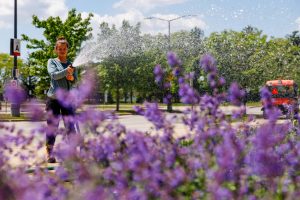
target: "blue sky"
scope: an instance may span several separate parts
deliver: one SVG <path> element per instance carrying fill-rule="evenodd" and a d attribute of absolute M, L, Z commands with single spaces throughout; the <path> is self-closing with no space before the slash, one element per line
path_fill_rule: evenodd
<path fill-rule="evenodd" d="M 182 18 L 171 23 L 171 31 L 184 30 L 188 30 L 196 26 L 202 28 L 206 36 L 215 31 L 219 32 L 225 29 L 231 29 L 239 31 L 248 25 L 256 27 L 269 36 L 279 37 L 283 37 L 295 30 L 300 30 L 300 0 L 18 0 L 18 38 L 22 33 L 37 38 L 42 38 L 42 30 L 37 29 L 31 25 L 32 15 L 36 15 L 41 18 L 46 18 L 50 16 L 59 16 L 65 19 L 68 10 L 74 8 L 85 16 L 89 13 L 93 13 L 94 17 L 92 21 L 92 25 L 96 34 L 99 23 L 104 21 L 119 26 L 124 18 L 134 24 L 141 21 L 142 27 L 142 33 L 148 33 L 155 34 L 159 32 L 167 33 L 168 27 L 166 22 L 158 20 L 144 20 L 145 17 L 153 16 L 165 19 L 170 19 L 185 15 L 198 15 L 193 17 Z M 9 41 L 14 35 L 13 24 L 14 0 L 0 0 L 0 53 L 9 53 Z M 21 46 L 22 57 L 26 57 L 27 51 L 24 44 Z"/>

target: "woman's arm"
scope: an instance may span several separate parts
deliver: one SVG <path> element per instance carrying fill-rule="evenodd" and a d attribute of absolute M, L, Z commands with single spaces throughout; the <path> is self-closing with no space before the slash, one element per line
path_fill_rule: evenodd
<path fill-rule="evenodd" d="M 67 73 L 67 69 L 62 70 L 60 71 L 58 70 L 56 64 L 52 61 L 54 60 L 50 59 L 48 60 L 47 69 L 49 74 L 52 79 L 57 80 L 61 79 L 66 77 Z"/>

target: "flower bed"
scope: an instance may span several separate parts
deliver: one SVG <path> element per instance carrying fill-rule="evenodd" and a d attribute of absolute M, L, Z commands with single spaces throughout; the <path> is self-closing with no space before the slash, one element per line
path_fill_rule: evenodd
<path fill-rule="evenodd" d="M 36 151 L 27 147 L 34 144 L 39 148 L 44 148 L 40 134 L 45 132 L 48 127 L 40 127 L 29 134 L 1 124 L 1 130 L 0 141 L 1 145 L 0 170 L 0 196 L 5 199 L 184 199 L 296 199 L 300 192 L 300 143 L 298 126 L 289 122 L 278 124 L 276 120 L 279 115 L 278 111 L 269 104 L 268 111 L 269 121 L 255 129 L 248 124 L 252 118 L 237 127 L 232 125 L 219 108 L 220 104 L 226 100 L 241 108 L 231 116 L 235 119 L 241 119 L 245 113 L 245 109 L 241 102 L 245 92 L 234 82 L 226 94 L 222 88 L 225 82 L 218 74 L 215 60 L 209 55 L 205 55 L 200 62 L 201 67 L 207 74 L 207 78 L 212 90 L 212 95 L 205 95 L 201 96 L 188 85 L 190 76 L 181 75 L 181 63 L 174 53 L 167 57 L 174 75 L 178 79 L 180 88 L 179 93 L 183 103 L 193 104 L 195 109 L 187 109 L 180 119 L 188 131 L 181 137 L 174 137 L 175 132 L 173 120 L 166 118 L 166 114 L 161 111 L 156 103 L 145 103 L 144 107 L 135 107 L 136 111 L 152 122 L 155 129 L 151 132 L 130 131 L 117 121 L 117 116 L 112 113 L 93 110 L 84 110 L 76 118 L 82 125 L 81 133 L 66 136 L 63 129 L 57 133 L 65 137 L 63 141 L 55 146 L 55 155 L 60 162 L 54 173 L 39 167 L 29 173 L 26 161 L 36 156 Z M 62 92 L 57 96 L 63 100 L 68 99 L 65 103 L 79 106 L 92 87 L 90 82 L 91 78 L 87 78 L 79 88 L 68 94 Z M 13 156 L 18 157 L 26 163 L 14 168 L 8 162 Z M 163 81 L 164 71 L 157 66 L 155 70 L 157 77 L 156 81 Z M 271 101 L 270 95 L 266 89 L 262 89 L 262 97 L 265 102 Z M 16 147 L 22 149 L 17 155 L 10 154 Z M 36 112 L 37 108 L 31 110 Z M 81 98 L 77 98 L 79 93 Z"/>

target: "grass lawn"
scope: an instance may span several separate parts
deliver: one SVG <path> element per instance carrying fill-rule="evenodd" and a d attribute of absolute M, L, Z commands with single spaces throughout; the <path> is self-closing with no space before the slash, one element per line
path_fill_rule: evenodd
<path fill-rule="evenodd" d="M 115 111 L 116 107 L 116 104 L 104 104 L 86 105 L 76 111 L 80 112 L 84 110 L 88 107 L 89 107 L 102 111 L 110 111 L 114 112 L 119 115 L 127 115 L 136 114 L 136 113 L 133 109 L 134 106 L 143 106 L 143 104 L 139 104 L 133 103 L 134 104 L 126 103 L 121 103 L 119 107 L 119 111 L 117 112 Z M 20 121 L 29 120 L 25 115 L 23 112 L 20 117 L 12 117 L 10 111 L 10 109 L 8 112 L 4 112 L 0 113 L 0 121 Z M 252 106 L 259 107 L 261 106 L 261 102 L 247 102 L 246 106 Z M 180 103 L 173 103 L 172 106 L 175 111 L 176 107 L 189 106 L 191 105 Z M 167 105 L 165 104 L 159 104 L 160 108 L 163 110 L 167 110 Z M 226 102 L 221 105 L 223 106 L 229 106 L 230 104 Z"/>
<path fill-rule="evenodd" d="M 250 101 L 246 103 L 247 106 L 260 107 L 262 106 L 261 102 L 250 102 Z"/>
<path fill-rule="evenodd" d="M 91 105 L 92 107 L 95 106 L 96 108 L 108 110 L 110 109 L 114 109 L 116 108 L 116 104 L 94 104 L 96 105 Z M 132 107 L 134 106 L 143 106 L 143 104 L 134 103 L 132 104 L 128 103 L 124 104 L 126 103 L 121 103 L 120 105 L 120 109 L 122 110 L 126 110 L 134 108 Z M 187 106 L 187 104 L 179 103 L 173 103 L 172 106 L 177 107 L 183 106 Z M 164 107 L 168 107 L 166 106 L 168 105 L 164 104 L 159 103 L 159 106 Z"/>
<path fill-rule="evenodd" d="M 23 114 L 20 115 L 20 117 L 14 117 L 10 114 L 12 113 L 0 113 L 0 121 L 21 121 L 28 120 L 28 118 Z"/>

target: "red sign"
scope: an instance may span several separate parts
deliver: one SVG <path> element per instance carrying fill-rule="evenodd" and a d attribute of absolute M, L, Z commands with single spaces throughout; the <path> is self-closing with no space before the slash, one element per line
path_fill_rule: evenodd
<path fill-rule="evenodd" d="M 21 45 L 20 42 L 22 40 L 18 39 L 14 38 L 15 39 L 11 39 L 11 50 L 10 54 L 14 56 L 20 56 L 21 49 L 20 51 L 21 46 L 19 45 Z"/>

